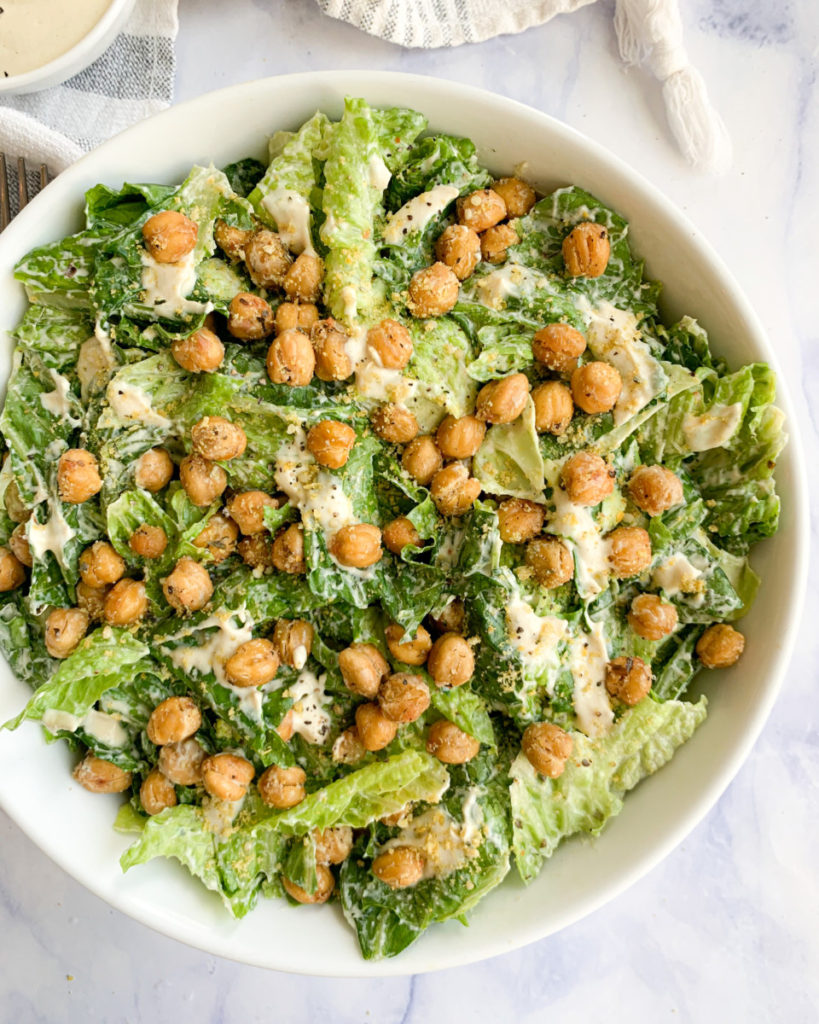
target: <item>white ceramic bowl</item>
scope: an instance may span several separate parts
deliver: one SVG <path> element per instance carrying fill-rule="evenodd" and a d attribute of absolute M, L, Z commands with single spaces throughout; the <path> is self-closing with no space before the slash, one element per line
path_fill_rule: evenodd
<path fill-rule="evenodd" d="M 135 0 L 112 0 L 111 5 L 87 34 L 69 50 L 45 64 L 28 72 L 0 79 L 0 94 L 23 94 L 36 92 L 58 84 L 77 74 L 96 60 L 109 45 L 132 11 Z"/>
<path fill-rule="evenodd" d="M 596 842 L 571 842 L 562 847 L 528 890 L 512 876 L 478 907 L 467 930 L 455 922 L 435 927 L 399 958 L 370 964 L 361 959 L 354 936 L 336 908 L 291 908 L 282 901 L 265 901 L 241 923 L 230 920 L 216 897 L 194 883 L 175 862 L 159 861 L 121 875 L 117 858 L 128 842 L 110 829 L 119 798 L 90 796 L 74 784 L 69 773 L 71 758 L 63 744 L 46 745 L 34 724 L 0 735 L 0 803 L 29 836 L 66 871 L 115 907 L 162 932 L 207 951 L 252 964 L 305 973 L 362 976 L 405 974 L 459 965 L 511 950 L 547 935 L 584 916 L 640 878 L 691 831 L 731 781 L 755 741 L 777 694 L 794 640 L 807 566 L 807 504 L 794 416 L 782 381 L 778 399 L 789 415 L 792 437 L 777 470 L 783 505 L 781 532 L 756 550 L 753 561 L 764 580 L 758 599 L 744 626 L 748 649 L 737 667 L 703 680 L 711 701 L 709 719 L 669 765 L 630 795 L 622 813 Z M 4 332 L 14 326 L 26 303 L 11 275 L 14 262 L 32 247 L 80 228 L 83 190 L 98 182 L 179 181 L 194 162 L 226 163 L 246 155 L 264 155 L 266 133 L 297 126 L 318 108 L 338 116 L 344 94 L 362 95 L 372 103 L 409 105 L 426 113 L 433 128 L 472 137 L 484 161 L 499 174 L 527 160 L 527 175 L 542 191 L 571 182 L 590 190 L 629 219 L 633 249 L 646 258 L 649 273 L 665 282 L 663 306 L 666 316 L 694 315 L 710 330 L 715 349 L 733 364 L 759 359 L 777 362 L 754 313 L 724 264 L 677 209 L 654 187 L 598 145 L 539 112 L 489 93 L 430 78 L 383 73 L 334 72 L 267 79 L 217 92 L 172 109 L 121 134 L 59 176 L 0 237 L 0 343 L 5 345 L 1 371 L 7 377 L 11 344 Z M 3 664 L 0 674 L 0 722 L 16 713 L 29 694 Z"/>

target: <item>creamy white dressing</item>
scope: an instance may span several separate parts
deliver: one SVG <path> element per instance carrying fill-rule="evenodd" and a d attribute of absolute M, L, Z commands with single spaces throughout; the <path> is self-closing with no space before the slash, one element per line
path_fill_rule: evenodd
<path fill-rule="evenodd" d="M 368 181 L 371 187 L 381 192 L 386 189 L 392 176 L 391 172 L 379 154 L 373 154 L 368 161 Z"/>
<path fill-rule="evenodd" d="M 47 500 L 49 512 L 49 517 L 45 524 L 38 523 L 33 516 L 27 521 L 26 534 L 31 552 L 35 559 L 42 559 L 46 551 L 52 551 L 60 565 L 64 568 L 68 567 L 64 549 L 67 542 L 75 537 L 76 532 L 65 519 L 60 502 L 49 496 Z"/>
<path fill-rule="evenodd" d="M 547 529 L 549 533 L 562 537 L 569 543 L 575 557 L 575 571 L 576 583 L 580 596 L 586 599 L 596 596 L 608 585 L 609 569 L 610 542 L 603 537 L 588 507 L 573 503 L 561 485 L 556 482 L 553 487 L 552 499 L 556 510 L 549 516 Z"/>
<path fill-rule="evenodd" d="M 233 801 L 222 800 L 210 795 L 205 796 L 202 802 L 202 812 L 205 824 L 209 831 L 218 835 L 226 833 L 232 826 L 246 799 L 246 793 L 237 800 Z M 240 756 L 245 756 L 240 752 Z"/>
<path fill-rule="evenodd" d="M 41 720 L 44 727 L 52 733 L 56 733 L 60 731 L 76 732 L 82 722 L 82 717 L 73 714 L 59 709 L 46 709 L 43 714 Z"/>
<path fill-rule="evenodd" d="M 105 342 L 95 334 L 89 338 L 80 346 L 77 363 L 77 372 L 80 383 L 82 400 L 86 401 L 91 394 L 100 389 L 109 376 L 115 365 L 115 361 L 111 350 L 110 341 L 105 335 Z"/>
<path fill-rule="evenodd" d="M 567 622 L 554 616 L 539 616 L 526 601 L 519 597 L 511 600 L 505 608 L 508 635 L 510 642 L 520 653 L 525 664 L 534 668 L 559 667 L 558 649 L 561 641 L 566 634 Z"/>
<path fill-rule="evenodd" d="M 340 293 L 343 305 L 343 315 L 345 323 L 353 323 L 357 317 L 357 294 L 355 290 L 352 286 L 347 285 L 342 288 Z"/>
<path fill-rule="evenodd" d="M 54 391 L 39 394 L 40 402 L 43 408 L 56 418 L 64 421 L 73 427 L 80 426 L 81 420 L 71 416 L 70 383 L 66 377 L 54 369 L 49 370 L 54 386 Z"/>
<path fill-rule="evenodd" d="M 288 188 L 278 188 L 263 198 L 262 204 L 276 223 L 278 233 L 288 249 L 297 254 L 304 252 L 315 254 L 311 233 L 311 209 L 306 199 L 296 191 Z"/>
<path fill-rule="evenodd" d="M 153 408 L 150 395 L 140 387 L 115 379 L 109 383 L 106 392 L 106 398 L 113 413 L 121 420 L 131 420 L 138 421 L 147 426 L 153 426 L 169 429 L 172 425 L 172 421 Z"/>
<path fill-rule="evenodd" d="M 307 648 L 303 645 L 298 645 L 293 653 L 293 667 L 297 670 L 301 670 L 306 663 L 308 656 Z"/>
<path fill-rule="evenodd" d="M 573 701 L 574 708 L 580 730 L 592 738 L 605 734 L 614 722 L 614 716 L 604 682 L 608 655 L 604 624 L 595 621 L 589 633 L 582 632 L 571 642 L 569 667 L 574 680 Z"/>
<path fill-rule="evenodd" d="M 410 200 L 390 217 L 384 229 L 383 241 L 388 244 L 399 244 L 408 234 L 423 230 L 429 222 L 443 211 L 458 195 L 459 191 L 456 187 L 448 185 L 439 185 L 426 192 L 424 192 Z"/>
<path fill-rule="evenodd" d="M 726 444 L 736 432 L 742 420 L 742 406 L 740 402 L 728 405 L 715 405 L 699 416 L 689 413 L 684 418 L 682 428 L 686 443 L 691 450 L 697 452 L 709 450 Z"/>
<path fill-rule="evenodd" d="M 705 590 L 705 582 L 703 578 L 703 572 L 698 568 L 684 555 L 679 553 L 672 555 L 655 567 L 651 579 L 652 586 L 663 590 L 669 598 L 681 595 L 702 595 Z"/>
<path fill-rule="evenodd" d="M 332 698 L 324 692 L 325 674 L 317 677 L 311 670 L 302 670 L 296 682 L 290 686 L 285 695 L 293 699 L 294 703 L 291 712 L 293 732 L 299 734 L 311 745 L 321 745 L 329 733 L 331 726 L 331 718 L 324 706 L 330 702 Z"/>
<path fill-rule="evenodd" d="M 142 302 L 158 315 L 172 318 L 177 316 L 190 315 L 210 312 L 214 308 L 210 302 L 204 303 L 188 299 L 189 295 L 196 285 L 196 252 L 193 250 L 179 261 L 165 264 L 157 262 L 147 251 L 142 251 Z"/>
<path fill-rule="evenodd" d="M 511 297 L 522 297 L 527 290 L 533 290 L 544 283 L 542 275 L 518 264 L 508 263 L 502 267 L 487 274 L 476 281 L 476 291 L 478 300 L 490 309 L 499 310 L 505 307 L 507 299 Z"/>
<path fill-rule="evenodd" d="M 472 789 L 464 801 L 464 822 L 459 822 L 443 807 L 433 807 L 409 822 L 396 837 L 386 842 L 381 848 L 381 852 L 407 847 L 417 850 L 424 857 L 424 879 L 435 878 L 444 878 L 463 867 L 468 860 L 476 856 L 483 838 L 483 813 L 477 801 L 477 792 Z"/>
<path fill-rule="evenodd" d="M 74 733 L 81 728 L 90 736 L 108 747 L 123 747 L 128 741 L 128 733 L 122 724 L 119 716 L 92 709 L 83 717 L 78 716 L 58 709 L 47 709 L 42 716 L 42 724 L 52 733 L 63 731 Z"/>
<path fill-rule="evenodd" d="M 345 526 L 356 522 L 352 501 L 343 490 L 340 479 L 320 467 L 307 448 L 306 435 L 301 427 L 293 427 L 293 440 L 281 445 L 276 458 L 275 479 L 278 488 L 284 492 L 301 513 L 305 526 L 315 525 L 329 537 Z"/>
<path fill-rule="evenodd" d="M 4 0 L 0 6 L 0 76 L 15 76 L 40 68 L 73 48 L 91 31 L 111 5 L 112 0 L 35 0 Z"/>

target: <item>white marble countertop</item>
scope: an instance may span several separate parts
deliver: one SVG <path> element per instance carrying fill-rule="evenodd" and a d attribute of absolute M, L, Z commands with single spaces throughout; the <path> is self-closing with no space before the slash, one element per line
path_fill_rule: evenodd
<path fill-rule="evenodd" d="M 179 1021 L 248 1024 L 252 1021 L 423 1024 L 431 1020 L 541 1022 L 548 1016 L 565 1024 L 584 1021 L 809 1022 L 819 1013 L 819 885 L 815 860 L 819 841 L 819 701 L 815 698 L 819 653 L 819 594 L 813 590 L 787 684 L 752 755 L 714 811 L 658 869 L 595 915 L 540 943 L 479 965 L 410 979 L 355 981 L 302 978 L 236 965 L 181 946 L 124 917 L 78 886 L 34 847 L 7 818 L 0 815 L 0 1022 L 95 1022 Z M 815 0 L 687 0 L 683 3 L 688 45 L 732 134 L 736 156 L 731 174 L 719 180 L 695 176 L 678 157 L 664 120 L 659 87 L 644 72 L 624 70 L 618 60 L 612 24 L 613 2 L 606 0 L 521 35 L 448 51 L 405 51 L 323 18 L 310 0 L 180 0 L 177 95 L 180 101 L 241 80 L 294 71 L 335 68 L 393 69 L 436 75 L 488 88 L 543 109 L 596 139 L 636 166 L 682 207 L 732 266 L 770 333 L 798 406 L 815 500 L 819 501 L 815 453 L 819 444 L 819 260 L 819 10 Z M 819 515 L 813 515 L 814 567 L 819 573 Z"/>

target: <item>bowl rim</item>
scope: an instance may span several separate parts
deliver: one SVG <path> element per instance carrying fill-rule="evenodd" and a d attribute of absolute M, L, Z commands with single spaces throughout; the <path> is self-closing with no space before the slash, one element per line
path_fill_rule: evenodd
<path fill-rule="evenodd" d="M 797 559 L 790 591 L 795 611 L 789 616 L 776 654 L 772 656 L 773 671 L 761 699 L 754 707 L 748 726 L 719 772 L 703 787 L 687 812 L 645 851 L 601 892 L 592 892 L 551 917 L 547 925 L 521 926 L 511 937 L 499 935 L 477 952 L 458 955 L 458 943 L 449 957 L 403 968 L 401 956 L 390 960 L 364 961 L 340 969 L 319 971 L 279 950 L 274 961 L 261 950 L 257 954 L 232 951 L 230 937 L 214 932 L 199 936 L 192 923 L 176 918 L 157 920 L 158 910 L 122 888 L 111 891 L 87 869 L 65 857 L 58 836 L 38 828 L 35 819 L 19 820 L 8 805 L 0 783 L 0 805 L 41 850 L 84 887 L 131 918 L 192 947 L 242 963 L 299 974 L 338 977 L 370 977 L 401 976 L 465 965 L 516 950 L 569 926 L 615 898 L 659 864 L 706 816 L 733 780 L 754 745 L 779 694 L 797 637 L 808 576 L 809 518 L 807 486 L 803 474 L 797 473 L 792 481 L 792 528 L 797 548 L 807 556 Z M 144 131 L 145 122 L 160 126 L 199 108 L 206 110 L 215 99 L 240 104 L 274 82 L 285 91 L 307 83 L 341 90 L 345 94 L 367 95 L 367 88 L 414 86 L 440 90 L 442 94 L 481 104 L 494 114 L 511 110 L 536 119 L 550 133 L 582 147 L 614 169 L 634 189 L 658 206 L 695 248 L 704 266 L 714 271 L 729 291 L 731 300 L 748 325 L 755 343 L 777 374 L 777 404 L 787 416 L 790 454 L 795 467 L 805 466 L 798 416 L 774 349 L 752 305 L 719 254 L 683 212 L 659 188 L 600 143 L 551 116 L 522 103 L 490 91 L 441 78 L 397 72 L 342 70 L 299 73 L 256 79 L 203 94 L 157 114 L 113 137 L 63 172 L 57 179 L 66 195 L 71 195 L 99 154 Z M 0 237 L 0 253 L 24 236 L 28 223 L 34 224 L 42 205 L 55 186 L 53 182 L 25 208 Z"/>

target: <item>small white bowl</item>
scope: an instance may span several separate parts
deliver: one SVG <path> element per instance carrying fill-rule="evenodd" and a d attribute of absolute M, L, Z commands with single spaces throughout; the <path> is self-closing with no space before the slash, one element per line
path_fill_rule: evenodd
<path fill-rule="evenodd" d="M 46 64 L 25 73 L 0 79 L 0 94 L 23 94 L 36 92 L 61 83 L 83 70 L 96 60 L 109 45 L 132 11 L 135 0 L 112 0 L 109 7 L 100 19 L 82 39 L 70 49 Z"/>
<path fill-rule="evenodd" d="M 0 804 L 41 849 L 90 890 L 120 910 L 164 933 L 208 952 L 250 964 L 306 974 L 348 976 L 398 975 L 457 966 L 509 951 L 550 934 L 591 912 L 635 882 L 680 843 L 717 801 L 746 758 L 769 713 L 785 673 L 798 626 L 808 568 L 808 521 L 805 473 L 793 410 L 780 374 L 778 400 L 788 417 L 791 438 L 776 471 L 783 507 L 781 531 L 754 551 L 753 562 L 763 579 L 759 597 L 743 625 L 748 647 L 742 660 L 729 671 L 707 673 L 700 683 L 710 698 L 709 718 L 669 764 L 627 797 L 624 810 L 596 841 L 564 843 L 528 890 L 512 875 L 471 914 L 469 929 L 454 921 L 433 928 L 395 960 L 365 962 L 338 906 L 292 908 L 283 901 L 264 901 L 241 922 L 231 920 L 216 897 L 190 878 L 176 862 L 158 860 L 122 875 L 117 859 L 130 840 L 111 831 L 119 798 L 88 795 L 70 777 L 72 757 L 64 744 L 45 745 L 40 728 L 30 724 L 0 736 Z M 408 105 L 427 114 L 432 128 L 473 138 L 490 170 L 508 173 L 525 160 L 527 177 L 543 192 L 571 182 L 587 189 L 627 217 L 634 252 L 647 259 L 647 272 L 664 282 L 663 314 L 672 320 L 687 312 L 709 329 L 715 350 L 735 365 L 752 360 L 778 361 L 757 317 L 726 266 L 677 208 L 656 188 L 605 149 L 552 118 L 516 102 L 453 82 L 393 73 L 342 71 L 285 76 L 248 83 L 201 97 L 137 124 L 73 165 L 37 196 L 0 237 L 0 385 L 8 376 L 12 330 L 26 306 L 23 290 L 11 277 L 14 263 L 32 248 L 82 227 L 83 191 L 101 181 L 117 187 L 122 181 L 179 182 L 194 162 L 222 165 L 246 155 L 264 158 L 266 136 L 278 128 L 295 128 L 319 108 L 337 118 L 345 95 L 363 96 L 374 105 Z M 31 693 L 0 660 L 0 723 L 16 714 Z"/>

